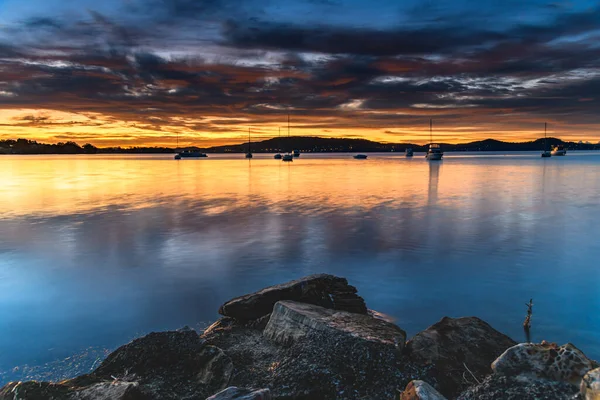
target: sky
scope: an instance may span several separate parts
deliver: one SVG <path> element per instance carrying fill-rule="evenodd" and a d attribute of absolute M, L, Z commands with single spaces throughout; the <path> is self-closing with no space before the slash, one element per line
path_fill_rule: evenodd
<path fill-rule="evenodd" d="M 173 145 L 178 138 L 180 144 L 208 146 L 246 141 L 249 127 L 255 141 L 287 133 L 287 119 L 290 115 L 292 135 L 363 138 L 385 142 L 429 143 L 429 119 L 433 120 L 435 141 L 453 143 L 492 138 L 510 141 L 532 140 L 543 136 L 544 122 L 548 122 L 548 136 L 595 142 L 600 141 L 600 4 L 593 1 L 487 0 L 303 0 L 0 0 L 0 139 L 24 138 L 51 143 L 69 141 L 105 146 Z"/>

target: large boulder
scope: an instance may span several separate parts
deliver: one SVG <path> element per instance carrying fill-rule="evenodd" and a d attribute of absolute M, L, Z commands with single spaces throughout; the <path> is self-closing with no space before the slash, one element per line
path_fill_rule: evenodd
<path fill-rule="evenodd" d="M 372 342 L 390 347 L 390 350 L 402 350 L 406 339 L 406 333 L 394 324 L 368 315 L 356 314 L 343 311 L 338 311 L 314 305 L 292 301 L 279 301 L 275 306 L 264 332 L 265 336 L 283 345 L 292 343 L 314 331 L 319 331 L 331 335 L 343 335 L 353 340 Z"/>
<path fill-rule="evenodd" d="M 271 395 L 269 389 L 257 389 L 259 390 L 241 388 L 235 387 L 228 387 L 222 391 L 206 399 L 207 400 L 271 400 Z"/>
<path fill-rule="evenodd" d="M 486 378 L 480 383 L 470 388 L 461 394 L 457 400 L 571 400 L 575 399 L 578 391 L 573 385 L 563 382 L 552 381 L 545 379 L 530 377 L 501 375 L 497 374 L 492 374 Z"/>
<path fill-rule="evenodd" d="M 583 378 L 580 386 L 581 396 L 584 400 L 600 400 L 600 368 L 596 368 L 596 369 L 589 371 Z"/>
<path fill-rule="evenodd" d="M 413 380 L 407 385 L 405 389 L 400 396 L 400 400 L 446 400 L 446 398 L 436 391 L 432 386 L 425 382 L 421 380 Z"/>
<path fill-rule="evenodd" d="M 482 379 L 492 372 L 490 364 L 508 348 L 517 344 L 511 338 L 493 329 L 490 325 L 478 318 L 474 317 L 450 318 L 445 316 L 440 321 L 416 335 L 406 343 L 406 353 L 412 362 L 428 371 L 421 378 L 431 383 L 444 395 L 450 398 L 454 397 L 464 389 Z"/>
<path fill-rule="evenodd" d="M 540 344 L 522 343 L 508 349 L 493 362 L 492 367 L 494 373 L 513 376 L 522 375 L 544 378 L 555 381 L 567 382 L 579 387 L 581 380 L 586 373 L 594 368 L 595 363 L 573 345 L 569 343 L 559 346 L 553 343 L 544 342 Z"/>
<path fill-rule="evenodd" d="M 390 323 L 366 315 L 362 315 L 326 309 L 322 307 L 290 301 L 281 301 L 275 308 L 265 329 L 263 321 L 242 321 L 224 317 L 204 332 L 202 337 L 207 343 L 224 349 L 235 365 L 230 384 L 239 387 L 270 387 L 273 398 L 306 399 L 341 399 L 376 398 L 387 399 L 397 398 L 399 388 L 405 387 L 408 382 L 416 377 L 406 370 L 402 350 L 405 334 L 401 329 Z M 298 335 L 286 319 L 293 314 L 298 316 L 293 321 L 305 321 L 296 328 L 303 333 Z M 280 323 L 291 328 L 284 336 L 276 333 Z"/>
<path fill-rule="evenodd" d="M 192 330 L 182 330 L 169 332 L 151 333 L 119 348 L 109 355 L 90 376 L 95 379 L 102 380 L 109 380 L 115 378 L 122 378 L 139 382 L 143 391 L 153 398 L 166 399 L 177 399 L 194 396 L 205 398 L 211 394 L 228 386 L 233 367 L 231 360 L 220 348 L 209 346 Z"/>
<path fill-rule="evenodd" d="M 327 308 L 346 311 L 354 313 L 367 314 L 366 302 L 357 294 L 356 288 L 348 284 L 347 279 L 325 274 L 318 274 L 309 276 L 282 284 L 268 287 L 257 292 L 232 299 L 221 306 L 219 310 L 219 314 L 241 320 L 252 320 L 270 314 L 276 302 L 283 300 L 290 300 L 317 305 Z"/>

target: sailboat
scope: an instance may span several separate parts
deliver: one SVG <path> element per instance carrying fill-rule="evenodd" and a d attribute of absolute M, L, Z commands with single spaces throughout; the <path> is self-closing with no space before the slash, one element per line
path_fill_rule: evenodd
<path fill-rule="evenodd" d="M 293 152 L 293 157 L 299 157 L 300 155 L 300 151 L 298 149 L 294 149 Z M 290 131 L 289 124 L 290 116 L 288 113 L 288 138 L 289 136 L 289 129 Z"/>
<path fill-rule="evenodd" d="M 283 155 L 282 160 L 282 161 L 287 162 L 292 162 L 293 160 L 293 156 L 292 154 L 288 152 L 287 154 Z M 289 144 L 290 132 L 290 117 L 288 113 L 288 142 Z"/>
<path fill-rule="evenodd" d="M 175 154 L 174 159 L 176 160 L 180 160 L 183 158 L 204 158 L 208 157 L 206 153 L 203 153 L 197 150 L 193 150 L 185 149 L 187 150 L 180 151 Z M 178 133 L 177 136 L 177 149 L 179 149 L 178 140 Z"/>
<path fill-rule="evenodd" d="M 281 128 L 279 127 L 278 145 L 278 149 L 280 152 L 281 148 L 281 142 L 280 138 L 281 134 Z M 282 159 L 282 155 L 278 152 L 278 153 L 274 155 L 274 159 Z"/>
<path fill-rule="evenodd" d="M 544 135 L 544 150 L 541 154 L 541 156 L 542 158 L 551 157 L 551 152 L 547 150 L 547 142 L 546 144 L 547 138 L 547 123 L 545 123 Z"/>
<path fill-rule="evenodd" d="M 432 121 L 430 118 L 430 144 L 429 149 L 426 155 L 426 159 L 429 160 L 441 160 L 443 156 L 443 153 L 439 144 L 433 143 L 432 136 Z"/>
<path fill-rule="evenodd" d="M 176 153 L 174 157 L 175 160 L 181 160 L 182 157 L 181 156 L 179 153 Z M 178 131 L 177 133 L 177 141 L 176 152 L 179 147 L 178 142 Z"/>
<path fill-rule="evenodd" d="M 253 155 L 251 151 L 251 141 L 250 132 L 250 128 L 248 128 L 248 135 L 249 139 L 248 144 L 248 151 L 245 155 L 245 158 L 249 159 L 253 157 Z"/>

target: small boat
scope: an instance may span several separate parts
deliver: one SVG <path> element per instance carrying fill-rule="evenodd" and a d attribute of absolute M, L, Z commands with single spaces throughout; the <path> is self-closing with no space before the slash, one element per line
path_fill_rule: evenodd
<path fill-rule="evenodd" d="M 431 143 L 428 151 L 425 157 L 429 160 L 441 160 L 443 156 L 443 152 L 442 152 L 439 144 Z"/>
<path fill-rule="evenodd" d="M 175 160 L 180 160 L 181 158 L 182 157 L 178 154 L 177 153 L 174 157 Z"/>
<path fill-rule="evenodd" d="M 300 151 L 298 149 L 294 149 L 293 152 L 293 157 L 299 157 L 300 155 Z"/>
<path fill-rule="evenodd" d="M 279 127 L 278 145 L 280 151 L 281 147 L 281 142 L 280 138 L 281 134 L 281 128 Z M 282 155 L 278 152 L 278 153 L 274 155 L 274 159 L 282 159 Z"/>
<path fill-rule="evenodd" d="M 356 159 L 367 159 L 367 155 L 363 154 L 359 154 L 352 156 Z"/>
<path fill-rule="evenodd" d="M 405 151 L 405 156 L 408 157 L 413 157 L 413 149 L 411 148 L 407 148 Z"/>
<path fill-rule="evenodd" d="M 543 158 L 547 158 L 552 156 L 551 152 L 547 150 L 546 141 L 546 135 L 547 137 L 546 130 L 547 125 L 545 122 L 545 129 L 544 146 L 544 150 L 541 154 L 542 159 Z"/>
<path fill-rule="evenodd" d="M 292 162 L 294 157 L 292 153 L 288 153 L 282 156 L 282 161 L 287 162 Z M 288 113 L 288 139 L 289 141 L 290 133 L 290 117 Z"/>
<path fill-rule="evenodd" d="M 563 145 L 556 145 L 558 146 L 554 146 L 551 152 L 551 155 L 554 156 L 565 156 L 566 154 L 566 150 Z"/>
<path fill-rule="evenodd" d="M 189 150 L 185 150 L 180 152 L 177 154 L 180 158 L 203 158 L 208 157 L 206 153 L 198 152 L 200 151 Z"/>
<path fill-rule="evenodd" d="M 426 159 L 429 160 L 441 160 L 443 156 L 443 151 L 442 153 L 440 144 L 433 143 L 432 138 L 432 120 L 430 120 L 430 144 L 428 152 L 426 154 Z"/>
<path fill-rule="evenodd" d="M 248 150 L 245 155 L 246 160 L 247 159 L 249 159 L 253 158 L 253 155 L 251 151 L 251 141 L 250 132 L 250 128 L 248 128 L 248 135 L 249 139 L 248 144 Z"/>

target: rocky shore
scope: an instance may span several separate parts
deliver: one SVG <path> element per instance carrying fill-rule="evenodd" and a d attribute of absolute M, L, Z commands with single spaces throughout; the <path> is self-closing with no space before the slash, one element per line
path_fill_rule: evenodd
<path fill-rule="evenodd" d="M 12 382 L 0 389 L 0 400 L 34 400 L 57 399 L 80 400 L 118 400 L 337 399 L 399 399 L 403 400 L 480 399 L 571 399 L 600 400 L 600 371 L 598 363 L 589 359 L 573 345 L 517 343 L 476 317 L 450 318 L 446 317 L 408 340 L 403 330 L 369 309 L 354 287 L 343 278 L 321 274 L 306 277 L 233 299 L 220 307 L 221 318 L 200 334 L 189 328 L 168 332 L 152 333 L 114 350 L 92 373 L 60 382 Z"/>

